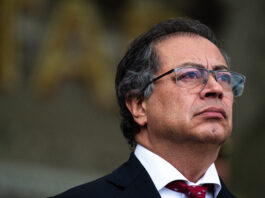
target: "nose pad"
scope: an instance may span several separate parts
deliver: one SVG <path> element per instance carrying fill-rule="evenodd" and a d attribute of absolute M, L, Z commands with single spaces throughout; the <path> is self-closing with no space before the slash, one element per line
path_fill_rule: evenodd
<path fill-rule="evenodd" d="M 207 84 L 209 77 L 208 78 L 203 80 L 203 85 L 205 86 Z"/>

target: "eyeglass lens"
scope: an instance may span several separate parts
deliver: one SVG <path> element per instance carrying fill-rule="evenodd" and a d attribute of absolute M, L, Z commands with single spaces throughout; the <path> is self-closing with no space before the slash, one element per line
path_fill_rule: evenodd
<path fill-rule="evenodd" d="M 234 72 L 228 71 L 213 71 L 202 68 L 190 67 L 187 67 L 183 68 L 177 68 L 175 69 L 176 81 L 177 84 L 182 87 L 190 88 L 197 87 L 195 86 L 206 84 L 208 80 L 210 73 L 214 73 L 216 81 L 223 87 L 224 91 L 229 92 L 233 92 L 234 96 L 239 96 L 242 94 L 244 86 L 244 80 L 245 80 L 243 75 Z"/>

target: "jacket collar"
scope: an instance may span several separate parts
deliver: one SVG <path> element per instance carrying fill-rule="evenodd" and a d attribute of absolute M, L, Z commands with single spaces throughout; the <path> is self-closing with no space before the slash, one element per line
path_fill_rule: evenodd
<path fill-rule="evenodd" d="M 141 198 L 151 197 L 154 198 L 161 198 L 150 177 L 147 172 L 133 153 L 130 156 L 129 160 L 117 169 L 111 173 L 107 180 L 114 185 L 119 188 L 122 189 L 122 193 L 120 194 L 119 198 L 136 198 L 134 197 Z M 235 198 L 228 190 L 224 183 L 223 183 L 221 179 L 220 178 L 222 188 L 217 197 L 218 198 Z"/>
<path fill-rule="evenodd" d="M 151 197 L 154 198 L 160 198 L 160 196 L 152 181 L 150 177 L 144 168 L 134 154 L 132 153 L 128 161 L 112 173 L 108 179 L 108 181 L 115 185 L 123 190 L 119 197 L 122 198 L 136 198 L 134 197 L 141 198 Z"/>
<path fill-rule="evenodd" d="M 231 193 L 227 188 L 221 179 L 220 178 L 221 184 L 221 190 L 218 195 L 217 198 L 237 198 L 235 196 L 231 194 Z"/>

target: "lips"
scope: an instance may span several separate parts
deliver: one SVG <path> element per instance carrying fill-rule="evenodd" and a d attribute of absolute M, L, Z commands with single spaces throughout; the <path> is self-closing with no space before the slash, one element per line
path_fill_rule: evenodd
<path fill-rule="evenodd" d="M 202 116 L 210 118 L 222 118 L 226 119 L 227 116 L 225 110 L 222 108 L 214 107 L 211 107 L 204 109 L 198 113 L 194 115 L 197 116 Z"/>

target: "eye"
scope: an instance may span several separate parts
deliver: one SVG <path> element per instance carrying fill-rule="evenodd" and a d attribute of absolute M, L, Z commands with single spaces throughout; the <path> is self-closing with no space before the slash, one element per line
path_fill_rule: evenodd
<path fill-rule="evenodd" d="M 187 81 L 199 79 L 201 76 L 200 72 L 195 70 L 191 71 L 180 72 L 177 76 L 177 80 L 180 81 Z"/>
<path fill-rule="evenodd" d="M 221 82 L 229 84 L 231 83 L 231 74 L 227 72 L 223 73 L 219 73 L 217 79 L 220 83 Z"/>

